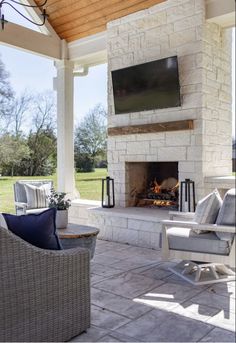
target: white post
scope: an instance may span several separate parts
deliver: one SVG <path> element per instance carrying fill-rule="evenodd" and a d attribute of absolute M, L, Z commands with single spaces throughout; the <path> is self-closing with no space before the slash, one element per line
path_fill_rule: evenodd
<path fill-rule="evenodd" d="M 75 198 L 77 194 L 75 186 L 74 163 L 74 125 L 73 102 L 74 84 L 73 75 L 74 63 L 68 60 L 61 60 L 54 63 L 57 69 L 56 87 L 57 93 L 57 169 L 58 191 L 65 192 L 69 195 L 70 198 Z"/>

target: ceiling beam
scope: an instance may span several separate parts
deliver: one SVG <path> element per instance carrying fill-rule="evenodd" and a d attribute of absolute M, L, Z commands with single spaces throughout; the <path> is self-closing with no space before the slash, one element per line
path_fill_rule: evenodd
<path fill-rule="evenodd" d="M 107 35 L 106 30 L 102 32 L 72 42 L 68 44 L 68 56 L 70 60 L 74 61 L 77 65 L 88 66 L 88 67 L 107 62 Z"/>
<path fill-rule="evenodd" d="M 37 32 L 16 24 L 9 22 L 5 27 L 3 31 L 0 31 L 0 43 L 4 44 L 24 50 L 46 57 L 54 59 L 61 59 L 61 41 L 58 37 L 44 34 Z"/>

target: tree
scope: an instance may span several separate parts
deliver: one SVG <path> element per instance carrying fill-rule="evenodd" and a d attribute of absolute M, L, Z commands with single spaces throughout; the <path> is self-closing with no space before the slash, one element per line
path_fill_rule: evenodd
<path fill-rule="evenodd" d="M 55 97 L 53 92 L 49 91 L 44 92 L 36 95 L 33 99 L 32 113 L 34 113 L 32 120 L 32 126 L 34 131 L 39 131 L 43 129 L 47 129 L 55 131 L 56 125 L 56 114 Z"/>
<path fill-rule="evenodd" d="M 20 137 L 16 137 L 12 135 L 6 134 L 4 134 L 0 139 L 0 165 L 3 174 L 8 175 L 14 176 L 17 168 L 21 164 L 22 160 L 28 157 L 29 155 L 29 149 L 24 138 Z"/>
<path fill-rule="evenodd" d="M 91 171 L 91 166 L 94 167 L 97 158 L 103 159 L 106 155 L 107 133 L 107 127 L 106 122 L 107 114 L 104 108 L 100 103 L 88 112 L 81 123 L 77 127 L 75 131 L 75 156 L 76 168 L 80 170 L 87 171 Z"/>
<path fill-rule="evenodd" d="M 10 105 L 13 98 L 14 94 L 9 81 L 9 75 L 5 69 L 5 67 L 2 61 L 0 59 L 0 119 L 5 118 L 11 114 L 10 108 L 11 106 Z M 1 127 L 2 129 L 2 125 L 1 123 Z"/>
<path fill-rule="evenodd" d="M 12 130 L 15 136 L 18 136 L 22 134 L 22 126 L 27 122 L 26 115 L 28 111 L 29 111 L 32 104 L 32 101 L 33 97 L 26 89 L 21 95 L 15 98 L 14 99 L 11 104 L 11 114 L 9 120 L 9 127 L 13 129 Z"/>
<path fill-rule="evenodd" d="M 55 98 L 52 92 L 43 92 L 45 93 L 37 94 L 33 99 L 32 110 L 34 114 L 32 120 L 31 126 L 31 130 L 29 134 L 27 142 L 30 150 L 30 158 L 23 162 L 24 168 L 28 176 L 39 175 L 47 175 L 51 174 L 55 171 L 56 165 L 56 146 L 55 125 L 56 121 Z"/>
<path fill-rule="evenodd" d="M 29 135 L 27 143 L 30 150 L 30 154 L 27 165 L 28 165 L 27 171 L 27 175 L 32 176 L 44 175 L 48 175 L 52 174 L 55 170 L 56 164 L 56 139 L 55 135 L 52 130 L 48 129 L 38 129 L 34 134 L 32 131 Z"/>

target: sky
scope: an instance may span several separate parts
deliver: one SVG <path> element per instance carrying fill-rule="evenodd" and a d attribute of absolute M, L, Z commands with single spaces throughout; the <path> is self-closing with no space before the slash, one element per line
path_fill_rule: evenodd
<path fill-rule="evenodd" d="M 52 60 L 45 58 L 16 49 L 1 45 L 0 46 L 0 57 L 10 75 L 10 82 L 16 94 L 21 94 L 26 89 L 38 92 L 46 90 L 53 90 L 53 79 L 56 75 L 56 69 Z M 103 64 L 90 68 L 87 76 L 81 77 L 76 77 L 74 80 L 74 110 L 76 123 L 87 113 L 89 109 L 94 107 L 98 103 L 102 103 L 105 108 L 107 107 L 107 65 Z"/>
<path fill-rule="evenodd" d="M 53 78 L 56 77 L 56 69 L 54 66 L 54 61 L 31 53 L 0 44 L 0 57 L 10 75 L 10 82 L 15 92 L 19 95 L 26 89 L 38 92 L 42 92 L 46 90 L 53 90 Z M 89 110 L 99 103 L 103 104 L 104 107 L 107 108 L 107 65 L 103 64 L 90 68 L 87 76 L 81 77 L 76 77 L 74 80 L 74 108 L 75 122 L 80 121 Z M 5 18 L 13 22 L 27 27 L 39 31 L 38 27 L 28 22 L 17 14 L 9 7 L 5 5 L 4 10 Z M 17 8 L 26 15 L 28 14 L 18 6 Z"/>

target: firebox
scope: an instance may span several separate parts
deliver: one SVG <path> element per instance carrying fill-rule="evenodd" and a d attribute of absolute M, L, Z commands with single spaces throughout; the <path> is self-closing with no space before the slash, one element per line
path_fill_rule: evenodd
<path fill-rule="evenodd" d="M 127 206 L 158 208 L 173 210 L 177 210 L 179 201 L 179 192 L 178 169 L 178 162 L 126 162 L 126 202 Z"/>

